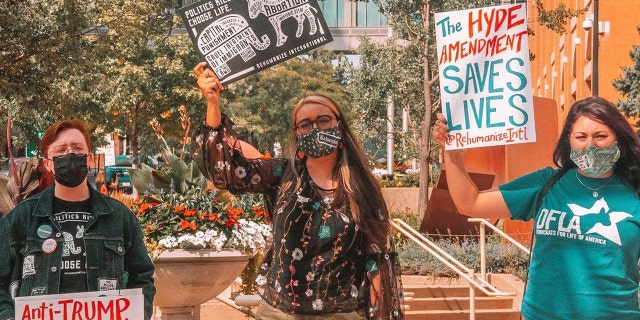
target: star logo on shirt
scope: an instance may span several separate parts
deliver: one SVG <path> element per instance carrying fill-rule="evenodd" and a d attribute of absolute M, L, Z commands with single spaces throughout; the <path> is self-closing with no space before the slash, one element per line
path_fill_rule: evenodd
<path fill-rule="evenodd" d="M 605 199 L 601 198 L 594 202 L 594 203 L 589 209 L 575 204 L 568 204 L 568 206 L 574 215 L 581 217 L 594 214 L 604 214 L 608 216 L 609 224 L 607 225 L 600 222 L 595 223 L 593 227 L 586 232 L 586 234 L 597 234 L 621 246 L 621 240 L 617 224 L 626 219 L 632 217 L 632 215 L 626 212 L 616 211 L 611 211 Z"/>

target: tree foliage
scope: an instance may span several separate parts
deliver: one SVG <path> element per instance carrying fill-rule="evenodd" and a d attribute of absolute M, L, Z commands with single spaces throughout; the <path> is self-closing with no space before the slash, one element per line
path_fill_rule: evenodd
<path fill-rule="evenodd" d="M 178 143 L 183 135 L 177 113 L 179 105 L 193 105 L 202 100 L 190 69 L 197 63 L 197 58 L 187 35 L 173 32 L 182 24 L 179 17 L 169 14 L 167 9 L 175 7 L 175 0 L 165 0 L 149 2 L 128 0 L 94 0 L 86 2 L 64 1 L 18 0 L 0 2 L 0 12 L 4 20 L 0 27 L 0 119 L 4 124 L 8 115 L 12 116 L 14 132 L 13 144 L 22 147 L 29 141 L 37 143 L 36 132 L 63 118 L 80 118 L 94 127 L 93 136 L 97 145 L 104 143 L 101 139 L 105 134 L 114 132 L 127 137 L 134 155 L 139 155 L 138 147 L 143 144 L 142 154 L 154 154 L 161 148 L 148 123 L 153 117 L 158 117 L 161 123 L 166 124 L 168 140 Z M 199 118 L 203 110 L 189 109 L 190 114 Z"/>
<path fill-rule="evenodd" d="M 537 23 L 559 34 L 564 34 L 566 31 L 567 21 L 572 18 L 588 12 L 588 7 L 581 9 L 572 9 L 563 3 L 558 4 L 558 6 L 552 9 L 548 10 L 544 8 L 544 5 L 541 0 L 535 0 L 534 4 L 537 11 Z"/>
<path fill-rule="evenodd" d="M 87 63 L 93 59 L 91 52 L 93 44 L 87 35 L 92 31 L 90 22 L 94 17 L 95 11 L 81 3 L 69 1 L 19 0 L 0 1 L 0 16 L 2 20 L 0 24 L 0 121 L 5 124 L 8 116 L 12 116 L 14 128 L 23 134 L 15 137 L 13 142 L 18 146 L 24 146 L 26 142 L 36 140 L 36 133 L 48 124 L 47 122 L 57 114 L 76 109 L 75 103 L 91 104 L 96 101 L 89 95 L 73 95 L 75 86 L 90 87 L 93 83 L 83 80 L 92 76 L 86 72 Z M 3 134 L 2 143 L 6 146 L 6 140 Z"/>
<path fill-rule="evenodd" d="M 112 1 L 101 1 L 98 23 L 107 31 L 98 36 L 96 40 L 102 58 L 99 67 L 103 72 L 103 85 L 100 94 L 103 110 L 106 114 L 105 129 L 109 132 L 120 129 L 130 144 L 132 154 L 138 156 L 140 145 L 148 146 L 159 150 L 158 140 L 154 138 L 149 122 L 157 117 L 161 124 L 173 123 L 164 127 L 170 130 L 164 135 L 175 138 L 183 136 L 177 113 L 179 105 L 190 105 L 201 99 L 198 91 L 194 91 L 194 80 L 191 69 L 198 61 L 187 34 L 173 34 L 174 30 L 181 25 L 180 18 L 168 13 L 166 9 L 176 5 L 172 0 L 155 1 L 151 2 L 124 0 L 114 6 Z M 143 150 L 143 154 L 150 154 L 153 150 Z"/>
<path fill-rule="evenodd" d="M 349 114 L 350 106 L 350 101 L 345 90 L 345 70 L 342 66 L 345 62 L 344 58 L 334 53 L 320 49 L 316 49 L 308 54 L 291 59 L 232 84 L 223 93 L 223 97 L 228 101 L 222 103 L 223 112 L 227 113 L 245 133 L 252 133 L 257 143 L 258 149 L 263 152 L 271 151 L 274 143 L 279 141 L 285 150 L 292 148 L 290 137 L 292 122 L 291 118 L 293 107 L 303 96 L 311 94 L 324 94 L 334 99 L 344 112 Z"/>
<path fill-rule="evenodd" d="M 630 53 L 630 56 L 633 62 L 633 66 L 629 67 L 622 67 L 623 75 L 613 81 L 614 88 L 621 93 L 626 98 L 616 102 L 617 107 L 627 116 L 632 117 L 635 119 L 640 119 L 640 46 L 634 46 Z M 640 120 L 636 121 L 636 126 L 640 126 Z M 639 34 L 640 32 L 640 26 L 637 27 Z"/>
<path fill-rule="evenodd" d="M 154 118 L 163 130 L 163 135 L 171 147 L 180 145 L 185 134 L 178 110 L 184 104 L 193 125 L 202 119 L 205 106 L 191 70 L 199 61 L 187 34 L 175 32 L 183 24 L 179 17 L 168 13 L 167 8 L 175 7 L 175 1 L 93 0 L 81 3 L 66 1 L 17 0 L 0 2 L 0 12 L 4 20 L 0 27 L 0 119 L 4 124 L 8 115 L 12 115 L 14 132 L 13 144 L 22 147 L 28 142 L 37 143 L 36 132 L 63 118 L 81 118 L 93 126 L 94 145 L 102 144 L 101 138 L 110 133 L 126 136 L 131 152 L 138 159 L 156 154 L 163 146 L 149 124 Z M 335 98 L 342 107 L 350 105 L 342 83 L 346 78 L 342 60 L 332 53 L 318 50 L 307 55 L 293 59 L 229 86 L 223 93 L 223 106 L 246 132 L 253 132 L 263 151 L 269 150 L 274 141 L 285 143 L 290 124 L 291 107 L 306 93 L 323 93 Z"/>
<path fill-rule="evenodd" d="M 403 151 L 403 157 L 395 159 L 401 162 L 416 156 L 420 167 L 420 197 L 419 211 L 424 211 L 428 200 L 427 194 L 430 183 L 430 165 L 438 154 L 432 154 L 432 141 L 430 137 L 433 115 L 438 109 L 437 66 L 434 29 L 432 21 L 434 12 L 459 10 L 491 5 L 491 0 L 460 0 L 456 1 L 434 0 L 375 0 L 382 12 L 387 17 L 394 34 L 383 44 L 376 44 L 363 38 L 357 53 L 361 54 L 360 69 L 354 72 L 353 89 L 351 93 L 357 105 L 356 113 L 360 115 L 359 129 L 367 133 L 370 142 L 381 148 L 385 145 L 386 136 L 379 133 L 385 132 L 388 119 L 386 115 L 387 104 L 394 103 L 394 128 L 401 128 L 403 110 L 409 114 L 409 130 L 405 133 L 396 134 L 394 142 Z"/>
<path fill-rule="evenodd" d="M 397 151 L 396 161 L 402 162 L 416 156 L 421 169 L 420 176 L 420 201 L 419 210 L 423 213 L 427 202 L 427 189 L 431 182 L 430 165 L 438 161 L 440 150 L 434 147 L 430 134 L 434 114 L 440 110 L 435 35 L 432 22 L 434 13 L 484 7 L 494 5 L 496 1 L 485 0 L 374 0 L 388 19 L 393 35 L 382 45 L 363 39 L 358 51 L 361 56 L 360 69 L 355 71 L 351 94 L 354 99 L 355 112 L 360 116 L 359 128 L 379 150 L 386 145 L 386 135 L 379 133 L 386 132 L 387 118 L 386 110 L 390 100 L 393 104 L 395 116 L 393 125 L 396 130 L 394 142 Z M 538 23 L 558 33 L 563 33 L 568 19 L 584 13 L 588 9 L 573 10 L 562 4 L 552 9 L 544 8 L 540 0 L 534 0 L 537 12 L 533 19 Z M 397 133 L 402 121 L 402 111 L 409 113 L 409 131 Z"/>

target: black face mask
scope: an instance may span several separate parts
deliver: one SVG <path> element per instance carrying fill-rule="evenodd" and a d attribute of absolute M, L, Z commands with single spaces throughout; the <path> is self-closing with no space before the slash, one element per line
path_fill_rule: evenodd
<path fill-rule="evenodd" d="M 53 158 L 55 173 L 55 180 L 64 186 L 72 188 L 81 184 L 87 176 L 88 172 L 87 160 L 88 154 L 81 154 L 69 153 L 62 156 L 57 156 Z"/>

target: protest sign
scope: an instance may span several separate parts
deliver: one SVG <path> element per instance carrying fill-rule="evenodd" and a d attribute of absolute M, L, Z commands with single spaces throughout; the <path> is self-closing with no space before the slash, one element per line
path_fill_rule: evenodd
<path fill-rule="evenodd" d="M 78 319 L 91 320 L 106 319 L 137 320 L 144 319 L 144 299 L 141 288 L 133 289 L 61 294 L 32 296 L 15 298 L 15 319 L 24 320 L 65 320 Z"/>
<path fill-rule="evenodd" d="M 442 111 L 448 121 L 450 136 L 447 140 L 447 149 L 458 149 L 532 142 L 536 141 L 533 107 L 532 89 L 530 83 L 530 70 L 526 15 L 526 5 L 517 4 L 438 13 L 435 14 L 435 23 Z"/>
<path fill-rule="evenodd" d="M 228 84 L 318 47 L 333 40 L 316 0 L 204 0 L 182 7 L 179 11 L 201 61 L 206 61 L 223 84 Z"/>

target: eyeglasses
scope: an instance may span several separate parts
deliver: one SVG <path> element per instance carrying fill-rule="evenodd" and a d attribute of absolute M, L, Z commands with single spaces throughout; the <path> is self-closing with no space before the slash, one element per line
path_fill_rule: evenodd
<path fill-rule="evenodd" d="M 83 146 L 79 144 L 74 144 L 72 145 L 60 145 L 51 147 L 48 153 L 50 158 L 61 156 L 65 155 L 69 153 L 82 154 L 88 154 L 88 150 Z"/>
<path fill-rule="evenodd" d="M 307 119 L 301 121 L 294 127 L 302 134 L 307 134 L 312 131 L 314 123 L 319 130 L 325 130 L 331 128 L 334 119 L 339 120 L 339 118 L 327 115 L 321 115 L 314 121 Z"/>

